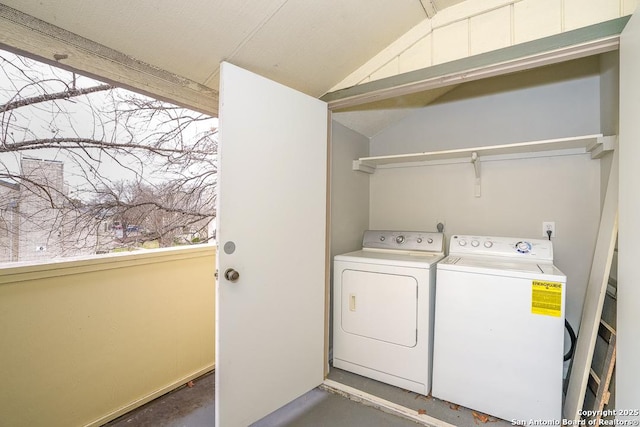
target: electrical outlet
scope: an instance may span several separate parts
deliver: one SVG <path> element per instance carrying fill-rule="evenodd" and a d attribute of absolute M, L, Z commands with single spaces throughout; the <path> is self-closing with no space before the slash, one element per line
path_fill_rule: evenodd
<path fill-rule="evenodd" d="M 439 219 L 437 220 L 436 221 L 436 230 L 438 231 L 444 231 L 444 229 L 446 225 L 446 221 L 443 219 Z M 441 230 L 438 228 L 438 224 L 442 224 L 442 230 Z"/>
<path fill-rule="evenodd" d="M 551 221 L 546 221 L 542 223 L 542 233 L 543 237 L 547 238 L 552 237 L 556 237 L 556 231 L 555 222 Z M 550 236 L 546 233 L 550 230 L 551 232 L 551 236 Z"/>

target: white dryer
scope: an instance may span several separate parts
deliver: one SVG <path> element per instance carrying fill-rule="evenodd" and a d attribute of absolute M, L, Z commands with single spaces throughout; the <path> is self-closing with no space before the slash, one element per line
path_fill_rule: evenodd
<path fill-rule="evenodd" d="M 543 421 L 561 420 L 562 402 L 565 301 L 566 291 L 566 276 L 553 265 L 552 241 L 455 235 L 451 237 L 448 257 L 438 264 L 434 337 L 433 396 L 507 420 Z"/>
<path fill-rule="evenodd" d="M 433 335 L 433 316 L 436 263 L 443 258 L 444 240 L 442 233 L 381 231 L 365 231 L 362 250 L 336 256 L 334 260 L 333 291 L 334 300 L 333 366 L 425 395 L 429 393 L 431 386 L 431 366 Z"/>

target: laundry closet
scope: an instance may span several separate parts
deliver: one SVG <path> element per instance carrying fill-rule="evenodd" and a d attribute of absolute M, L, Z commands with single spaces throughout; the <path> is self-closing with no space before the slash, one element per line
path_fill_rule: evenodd
<path fill-rule="evenodd" d="M 438 223 L 444 224 L 445 242 L 454 234 L 488 235 L 544 239 L 542 222 L 555 221 L 556 232 L 553 238 L 554 264 L 567 275 L 566 318 L 576 331 L 579 327 L 612 160 L 612 145 L 618 132 L 618 51 L 612 51 L 514 73 L 467 82 L 342 110 L 333 110 L 331 132 L 331 256 L 361 249 L 364 230 L 412 230 L 435 231 Z M 382 160 L 382 165 L 371 167 L 366 158 L 405 155 L 399 158 Z M 414 154 L 464 151 L 463 155 L 422 157 Z M 531 143 L 530 150 L 501 150 L 518 143 Z M 485 152 L 477 150 L 475 163 L 470 148 L 497 147 Z M 570 346 L 567 334 L 565 350 Z"/>
<path fill-rule="evenodd" d="M 543 239 L 543 222 L 555 222 L 553 263 L 566 275 L 565 314 L 572 326 L 578 329 L 590 277 L 598 246 L 601 220 L 614 215 L 601 215 L 603 205 L 615 210 L 618 201 L 610 202 L 609 183 L 620 181 L 620 282 L 633 283 L 634 226 L 636 197 L 631 190 L 638 172 L 633 166 L 637 137 L 637 39 L 633 17 L 620 36 L 625 19 L 431 67 L 327 94 L 319 101 L 225 62 L 221 74 L 221 163 L 226 169 L 218 186 L 227 209 L 219 209 L 220 238 L 218 295 L 216 365 L 219 375 L 216 416 L 248 424 L 317 386 L 332 387 L 332 341 L 332 262 L 335 256 L 362 249 L 364 230 L 435 231 L 442 222 L 446 240 L 455 234 Z M 619 299 L 620 332 L 630 333 L 637 322 L 633 285 L 622 284 L 627 296 Z M 616 406 L 632 408 L 636 385 L 623 374 L 618 377 Z M 250 389 L 262 405 L 248 414 L 238 396 Z M 305 250 L 291 249 L 292 230 L 301 230 Z M 629 337 L 619 340 L 621 356 L 635 343 Z M 622 357 L 618 372 L 635 372 L 628 355 L 623 366 Z M 261 227 L 254 212 L 261 212 L 271 220 L 267 227 Z M 278 385 L 265 393 L 255 382 Z M 611 154 L 619 133 L 619 157 Z M 346 296 L 352 307 L 358 308 L 358 297 Z"/>

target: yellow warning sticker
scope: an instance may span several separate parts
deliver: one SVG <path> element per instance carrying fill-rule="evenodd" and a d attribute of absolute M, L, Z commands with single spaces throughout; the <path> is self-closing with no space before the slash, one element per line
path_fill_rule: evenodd
<path fill-rule="evenodd" d="M 534 280 L 532 283 L 532 299 L 531 310 L 532 314 L 549 315 L 547 316 L 560 317 L 561 315 L 562 293 L 562 283 L 558 282 L 540 281 Z"/>

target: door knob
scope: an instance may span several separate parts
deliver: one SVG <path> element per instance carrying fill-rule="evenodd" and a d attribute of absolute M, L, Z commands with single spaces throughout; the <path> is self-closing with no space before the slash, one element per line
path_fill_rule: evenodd
<path fill-rule="evenodd" d="M 232 268 L 230 268 L 225 271 L 224 276 L 228 281 L 235 282 L 239 279 L 239 275 L 240 276 L 238 272 Z"/>

